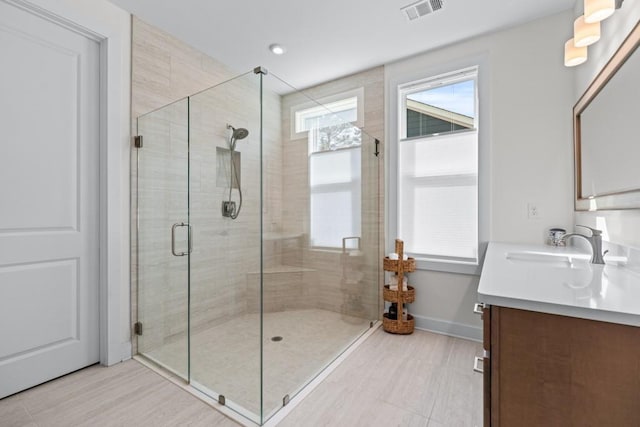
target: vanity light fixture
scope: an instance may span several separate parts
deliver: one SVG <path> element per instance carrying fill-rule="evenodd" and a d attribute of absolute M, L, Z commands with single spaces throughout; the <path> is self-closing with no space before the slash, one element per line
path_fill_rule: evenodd
<path fill-rule="evenodd" d="M 571 67 L 579 65 L 583 63 L 587 60 L 587 47 L 585 46 L 579 47 L 575 45 L 573 37 L 565 43 L 564 58 L 564 66 Z"/>
<path fill-rule="evenodd" d="M 276 55 L 281 55 L 285 53 L 286 51 L 286 49 L 282 46 L 276 43 L 269 45 L 269 50 Z"/>
<path fill-rule="evenodd" d="M 600 22 L 608 17 L 621 7 L 624 0 L 584 0 L 584 15 L 577 18 L 574 22 L 574 37 L 566 42 L 564 48 L 564 66 L 571 67 L 584 63 L 587 59 L 587 46 L 591 45 L 599 40 L 601 36 L 601 31 Z"/>
<path fill-rule="evenodd" d="M 601 35 L 600 22 L 589 23 L 585 22 L 585 17 L 584 15 L 577 18 L 574 23 L 574 42 L 576 47 L 583 47 L 588 46 L 598 41 Z"/>

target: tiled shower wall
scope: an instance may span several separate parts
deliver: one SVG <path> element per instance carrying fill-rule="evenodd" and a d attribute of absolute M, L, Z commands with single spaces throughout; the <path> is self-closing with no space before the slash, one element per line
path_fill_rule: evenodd
<path fill-rule="evenodd" d="M 363 136 L 362 155 L 362 202 L 361 247 L 365 257 L 359 261 L 343 257 L 339 251 L 313 250 L 305 243 L 302 253 L 301 265 L 306 269 L 302 274 L 302 282 L 306 288 L 306 299 L 317 308 L 373 319 L 379 318 L 379 286 L 382 282 L 381 267 L 383 228 L 384 168 L 383 150 L 384 122 L 384 67 L 378 67 L 304 90 L 304 94 L 316 100 L 360 88 L 364 88 L 364 111 L 364 130 L 369 136 Z M 282 136 L 283 144 L 286 148 L 283 152 L 284 187 L 283 198 L 283 226 L 287 232 L 309 235 L 309 216 L 310 196 L 308 183 L 309 165 L 308 142 L 306 138 L 293 139 L 290 131 L 292 108 L 309 100 L 299 92 L 282 96 L 282 111 L 283 115 Z M 355 269 L 363 272 L 364 276 L 359 283 L 346 283 L 345 270 L 347 275 Z M 360 299 L 364 312 L 349 312 L 354 306 L 354 299 Z M 375 156 L 374 137 L 380 140 L 379 155 Z"/>
<path fill-rule="evenodd" d="M 260 218 L 259 108 L 258 75 L 251 73 L 192 97 L 190 104 L 190 190 L 191 221 L 194 235 L 194 247 L 191 259 L 191 281 L 192 327 L 197 328 L 255 310 L 247 304 L 258 302 L 258 295 L 251 297 L 246 293 L 259 291 L 250 285 L 260 268 L 259 236 Z M 173 102 L 235 77 L 234 73 L 225 66 L 158 29 L 134 17 L 132 28 L 132 134 L 137 134 L 137 118 Z M 145 347 L 152 347 L 178 338 L 186 333 L 187 261 L 171 258 L 167 242 L 172 222 L 186 221 L 183 206 L 170 206 L 160 226 L 145 228 L 145 211 L 140 212 L 141 229 L 158 234 L 152 240 L 165 242 L 161 247 L 140 242 L 140 261 L 134 231 L 132 245 L 132 320 L 138 319 L 138 304 L 147 304 L 139 310 L 145 315 L 144 336 Z M 140 181 L 141 195 L 146 191 L 166 192 L 167 203 L 182 204 L 186 199 L 187 163 L 176 157 L 187 155 L 179 146 L 185 142 L 187 122 L 185 114 L 165 114 L 161 111 L 153 114 L 151 135 L 147 135 L 139 155 L 150 157 L 155 143 L 171 146 L 162 161 L 150 166 L 157 168 L 172 168 L 171 173 L 142 174 L 149 179 Z M 281 166 L 280 95 L 264 92 L 264 160 L 266 181 L 264 215 L 265 224 L 280 223 Z M 216 147 L 228 148 L 228 124 L 249 129 L 250 135 L 236 144 L 241 154 L 243 205 L 240 215 L 236 221 L 221 216 L 221 201 L 228 196 L 228 182 L 219 182 L 217 175 Z M 135 147 L 132 152 L 132 230 L 136 229 L 137 164 Z M 265 262 L 274 262 L 276 251 L 266 251 Z M 168 260 L 172 263 L 169 272 L 159 266 Z M 139 291 L 135 285 L 137 273 L 141 284 Z M 134 339 L 134 354 L 139 350 Z M 237 202 L 238 196 L 234 189 L 233 197 Z M 152 208 L 168 208 L 147 204 Z"/>

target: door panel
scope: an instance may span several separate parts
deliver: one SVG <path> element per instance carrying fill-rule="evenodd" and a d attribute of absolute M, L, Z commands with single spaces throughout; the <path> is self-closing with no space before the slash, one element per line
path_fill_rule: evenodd
<path fill-rule="evenodd" d="M 183 99 L 138 118 L 138 134 L 143 137 L 143 147 L 138 149 L 137 200 L 137 228 L 138 320 L 143 326 L 142 335 L 138 337 L 138 352 L 184 378 L 188 380 L 188 246 L 188 227 L 181 225 L 188 223 L 188 113 L 188 99 Z"/>
<path fill-rule="evenodd" d="M 7 53 L 11 59 L 3 62 L 8 69 L 4 70 L 2 94 L 8 96 L 5 119 L 18 143 L 3 144 L 5 157 L 2 174 L 20 181 L 20 185 L 7 186 L 3 188 L 4 201 L 0 221 L 3 230 L 65 229 L 78 230 L 77 207 L 78 197 L 77 160 L 79 147 L 77 94 L 79 77 L 77 54 L 33 36 L 33 34 L 2 27 L 1 45 L 3 54 Z M 51 143 L 53 134 L 57 143 Z M 43 66 L 47 75 L 43 76 Z"/>
<path fill-rule="evenodd" d="M 77 260 L 68 260 L 64 261 L 47 262 L 0 268 L 0 282 L 4 283 L 3 294 L 10 296 L 13 301 L 25 302 L 18 304 L 12 304 L 5 307 L 7 317 L 16 319 L 20 318 L 39 319 L 39 323 L 31 322 L 12 323 L 11 333 L 6 334 L 0 354 L 1 358 L 30 351 L 32 349 L 41 349 L 69 340 L 77 340 L 79 329 L 77 314 L 78 308 L 78 295 Z"/>
<path fill-rule="evenodd" d="M 73 30 L 0 0 L 0 49 L 3 53 L 3 63 L 0 69 L 0 116 L 2 125 L 0 167 L 0 192 L 2 203 L 0 211 L 0 398 L 99 361 L 98 298 L 99 266 L 99 239 L 98 220 L 99 168 L 100 48 L 97 42 Z"/>

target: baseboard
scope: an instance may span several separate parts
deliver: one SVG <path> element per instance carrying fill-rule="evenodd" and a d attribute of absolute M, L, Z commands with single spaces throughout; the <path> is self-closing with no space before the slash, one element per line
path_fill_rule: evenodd
<path fill-rule="evenodd" d="M 131 341 L 127 341 L 121 344 L 121 361 L 124 361 L 132 358 L 132 345 Z"/>
<path fill-rule="evenodd" d="M 480 327 L 457 323 L 426 317 L 420 316 L 413 314 L 415 321 L 415 328 L 418 329 L 460 338 L 481 342 L 483 338 L 483 329 Z"/>

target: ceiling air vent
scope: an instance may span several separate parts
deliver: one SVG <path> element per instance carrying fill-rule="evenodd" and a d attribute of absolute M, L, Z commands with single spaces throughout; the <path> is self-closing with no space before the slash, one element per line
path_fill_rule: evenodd
<path fill-rule="evenodd" d="M 401 9 L 406 15 L 409 20 L 414 20 L 441 9 L 443 6 L 442 0 L 420 0 L 420 1 L 413 3 L 402 8 Z"/>

